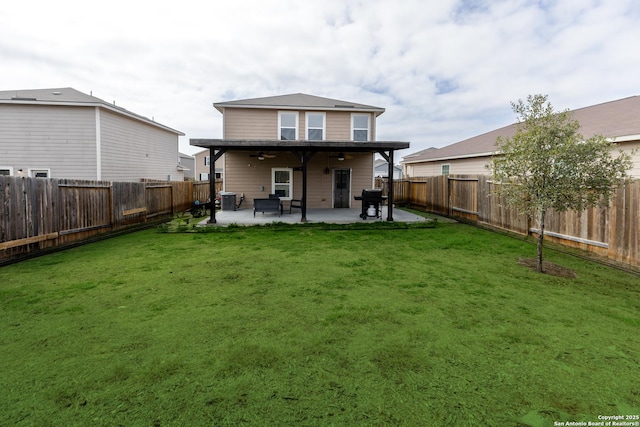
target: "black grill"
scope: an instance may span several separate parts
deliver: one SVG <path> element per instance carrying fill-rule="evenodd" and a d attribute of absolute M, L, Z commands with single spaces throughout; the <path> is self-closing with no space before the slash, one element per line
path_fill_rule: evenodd
<path fill-rule="evenodd" d="M 373 217 L 380 218 L 380 205 L 388 198 L 382 195 L 382 189 L 362 189 L 362 196 L 356 196 L 354 200 L 360 200 L 362 204 L 362 209 L 360 217 L 363 219 L 367 219 L 367 217 Z"/>

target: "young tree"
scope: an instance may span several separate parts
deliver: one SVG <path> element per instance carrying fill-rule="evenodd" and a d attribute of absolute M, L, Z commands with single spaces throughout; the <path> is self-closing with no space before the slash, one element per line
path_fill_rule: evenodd
<path fill-rule="evenodd" d="M 569 111 L 555 112 L 546 95 L 528 95 L 527 100 L 510 103 L 518 117 L 516 134 L 512 137 L 506 138 L 499 137 L 496 142 L 496 151 L 489 166 L 492 170 L 493 179 L 498 183 L 496 193 L 504 197 L 508 204 L 537 220 L 540 230 L 537 241 L 537 271 L 543 273 L 543 244 L 546 214 L 550 208 L 559 211 L 575 210 L 579 211 L 601 203 L 607 205 L 617 189 L 629 178 L 628 172 L 632 166 L 631 156 L 619 150 L 617 157 L 613 156 L 615 144 L 603 136 L 597 135 L 585 140 L 579 132 L 580 123 L 572 119 Z"/>

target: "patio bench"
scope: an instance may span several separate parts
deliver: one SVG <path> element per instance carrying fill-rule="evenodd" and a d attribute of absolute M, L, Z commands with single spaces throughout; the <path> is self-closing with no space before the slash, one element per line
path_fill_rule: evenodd
<path fill-rule="evenodd" d="M 280 217 L 282 213 L 281 203 L 279 198 L 255 198 L 254 201 L 254 208 L 253 212 L 254 218 L 257 211 L 262 213 L 269 212 L 277 213 Z"/>

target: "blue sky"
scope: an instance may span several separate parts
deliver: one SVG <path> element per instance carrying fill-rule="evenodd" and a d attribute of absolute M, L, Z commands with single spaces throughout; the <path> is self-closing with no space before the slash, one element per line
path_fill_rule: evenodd
<path fill-rule="evenodd" d="M 509 103 L 535 93 L 547 94 L 555 109 L 574 109 L 639 94 L 640 1 L 632 0 L 441 0 L 291 1 L 287 0 L 175 1 L 158 0 L 94 2 L 25 0 L 4 5 L 0 13 L 0 90 L 69 87 L 97 96 L 184 132 L 180 150 L 192 154 L 198 150 L 188 145 L 188 138 L 222 138 L 222 116 L 211 106 L 214 102 L 301 92 L 387 108 L 378 121 L 378 140 L 411 141 L 411 149 L 398 153 L 402 156 L 431 146 L 440 147 L 504 126 L 516 120 Z"/>

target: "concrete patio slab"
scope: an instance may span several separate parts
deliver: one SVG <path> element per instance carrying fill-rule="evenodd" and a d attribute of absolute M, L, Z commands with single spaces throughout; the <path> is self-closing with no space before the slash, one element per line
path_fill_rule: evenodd
<path fill-rule="evenodd" d="M 293 224 L 297 223 L 301 223 L 301 214 L 299 209 L 295 209 L 290 215 L 287 210 L 281 215 L 270 213 L 265 213 L 257 212 L 254 218 L 253 209 L 248 208 L 231 211 L 229 210 L 216 212 L 216 224 L 208 224 L 209 217 L 204 218 L 198 225 L 225 226 L 232 224 L 243 225 L 267 224 L 275 222 L 289 223 Z M 307 223 L 330 223 L 339 224 L 362 223 L 381 221 L 386 221 L 387 217 L 387 206 L 381 207 L 381 214 L 380 218 L 370 217 L 365 220 L 360 218 L 361 208 L 329 209 L 307 209 Z M 424 222 L 429 220 L 425 218 L 396 208 L 393 211 L 394 222 Z"/>

